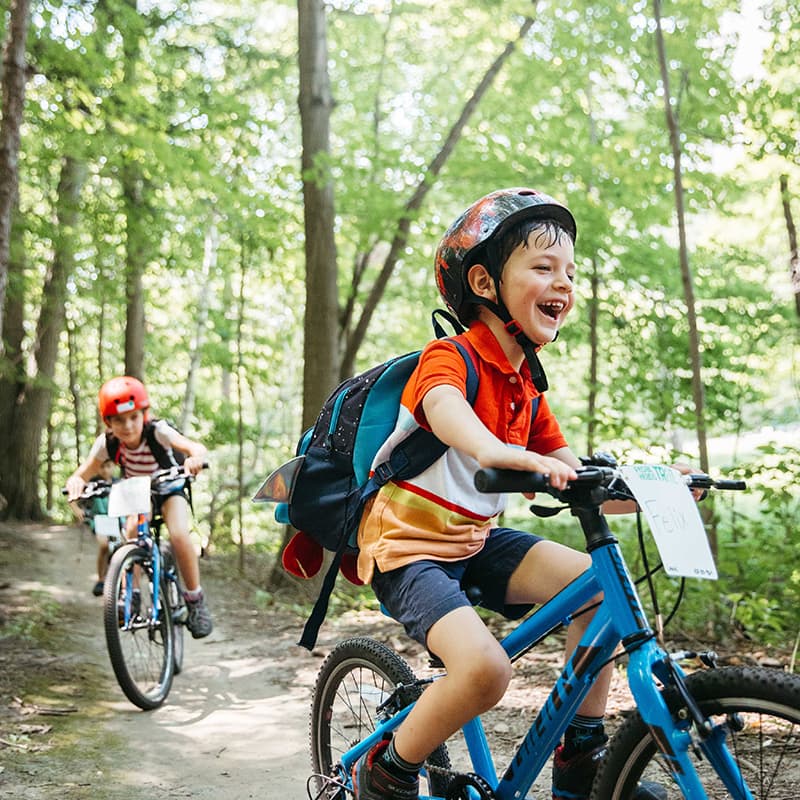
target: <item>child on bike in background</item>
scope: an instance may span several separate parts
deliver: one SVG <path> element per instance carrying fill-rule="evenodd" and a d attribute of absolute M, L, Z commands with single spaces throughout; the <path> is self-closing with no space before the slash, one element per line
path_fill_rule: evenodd
<path fill-rule="evenodd" d="M 105 536 L 97 536 L 95 525 L 95 517 L 107 514 L 108 504 L 108 497 L 93 497 L 91 505 L 87 508 L 82 507 L 78 501 L 69 502 L 76 518 L 87 524 L 96 537 L 98 546 L 96 566 L 98 579 L 93 586 L 92 594 L 97 597 L 102 596 L 105 576 L 107 571 L 109 556 L 109 542 Z M 114 460 L 105 459 L 97 473 L 91 476 L 90 480 L 97 480 L 112 483 L 115 467 Z"/>
<path fill-rule="evenodd" d="M 437 462 L 412 480 L 385 485 L 366 508 L 359 530 L 359 578 L 371 584 L 378 599 L 408 633 L 443 661 L 447 675 L 429 685 L 393 737 L 377 744 L 352 768 L 356 800 L 417 799 L 418 772 L 425 758 L 468 720 L 494 706 L 504 694 L 512 674 L 509 658 L 471 605 L 463 587 L 478 586 L 482 605 L 516 619 L 551 597 L 590 566 L 589 555 L 525 532 L 492 526 L 505 505 L 504 495 L 479 494 L 472 483 L 478 467 L 511 468 L 548 474 L 552 485 L 563 489 L 581 463 L 569 448 L 543 393 L 548 386 L 536 351 L 555 338 L 574 301 L 576 223 L 570 211 L 557 200 L 528 188 L 497 190 L 472 204 L 445 233 L 435 257 L 436 284 L 447 306 L 469 330 L 458 337 L 473 357 L 480 380 L 474 406 L 466 402 L 466 367 L 457 349 L 445 339 L 429 343 L 404 390 L 397 427 L 375 458 L 375 465 L 387 459 L 393 447 L 419 425 L 429 429 L 450 448 Z M 554 756 L 552 792 L 554 798 L 586 799 L 606 743 L 603 719 L 613 665 L 602 672 L 570 725 Z M 571 653 L 588 624 L 590 613 L 574 619 L 567 632 L 567 651 Z M 638 786 L 636 799 L 666 797 L 658 783 Z M 532 399 L 540 395 L 538 411 L 532 420 Z M 634 510 L 619 502 L 613 511 Z"/>
<path fill-rule="evenodd" d="M 67 481 L 68 500 L 73 500 L 80 495 L 87 480 L 110 458 L 121 465 L 124 477 L 149 476 L 161 469 L 178 465 L 174 450 L 186 455 L 183 467 L 194 476 L 202 470 L 207 450 L 203 445 L 184 436 L 163 420 L 151 419 L 149 398 L 145 386 L 135 378 L 125 376 L 112 378 L 101 387 L 98 397 L 99 412 L 109 430 L 96 439 L 87 458 Z M 213 624 L 200 583 L 199 562 L 189 532 L 190 508 L 184 485 L 180 485 L 169 495 L 161 500 L 161 513 L 168 529 L 172 548 L 185 586 L 185 597 L 188 609 L 187 627 L 194 638 L 203 638 L 212 632 Z"/>

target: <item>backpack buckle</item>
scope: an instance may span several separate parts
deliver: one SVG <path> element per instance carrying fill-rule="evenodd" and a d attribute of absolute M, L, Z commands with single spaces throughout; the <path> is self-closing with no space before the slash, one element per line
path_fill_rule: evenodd
<path fill-rule="evenodd" d="M 373 478 L 378 486 L 382 486 L 389 482 L 395 474 L 395 471 L 388 460 L 378 465 L 373 472 Z"/>

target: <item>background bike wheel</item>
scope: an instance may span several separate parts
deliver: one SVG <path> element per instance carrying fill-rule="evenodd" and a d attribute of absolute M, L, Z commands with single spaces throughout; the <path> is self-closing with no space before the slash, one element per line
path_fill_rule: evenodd
<path fill-rule="evenodd" d="M 739 766 L 756 800 L 787 800 L 798 797 L 800 782 L 800 677 L 764 668 L 725 668 L 695 673 L 687 678 L 688 687 L 701 708 L 715 723 L 728 725 L 727 746 Z M 669 800 L 677 800 L 683 796 L 671 778 L 648 729 L 637 713 L 625 722 L 610 744 L 608 754 L 595 779 L 591 800 L 628 800 L 639 779 L 651 780 L 662 784 Z M 695 760 L 695 766 L 702 781 L 709 800 L 726 800 L 731 797 L 706 759 Z"/>
<path fill-rule="evenodd" d="M 343 753 L 375 730 L 377 723 L 376 708 L 387 699 L 398 684 L 412 684 L 416 677 L 406 662 L 379 642 L 368 638 L 353 638 L 342 642 L 334 648 L 321 667 L 315 686 L 310 719 L 310 738 L 313 773 L 338 778 L 337 766 Z M 449 779 L 447 775 L 423 770 L 419 794 L 443 796 Z M 442 744 L 425 763 L 435 768 L 449 769 L 450 764 L 446 748 Z M 333 787 L 330 792 L 319 796 L 328 800 L 343 797 L 342 793 Z M 324 781 L 317 779 L 317 789 L 322 792 Z"/>
<path fill-rule="evenodd" d="M 130 543 L 116 551 L 111 562 L 104 589 L 104 622 L 107 646 L 113 670 L 121 688 L 128 699 L 143 710 L 153 709 L 161 705 L 169 693 L 174 672 L 174 625 L 163 601 L 157 624 L 153 622 L 153 590 L 150 553 L 144 549 Z M 162 581 L 160 597 L 166 599 L 166 582 Z M 125 605 L 132 610 L 129 620 L 125 621 Z M 138 610 L 133 586 L 139 589 Z"/>
<path fill-rule="evenodd" d="M 169 543 L 162 543 L 161 547 L 163 558 L 163 571 L 167 576 L 171 571 L 174 575 L 174 580 L 168 577 L 166 581 L 169 610 L 173 620 L 176 610 L 185 605 L 179 576 Z M 178 675 L 182 670 L 184 655 L 184 635 L 185 625 L 181 622 L 175 622 L 173 626 L 174 675 Z"/>

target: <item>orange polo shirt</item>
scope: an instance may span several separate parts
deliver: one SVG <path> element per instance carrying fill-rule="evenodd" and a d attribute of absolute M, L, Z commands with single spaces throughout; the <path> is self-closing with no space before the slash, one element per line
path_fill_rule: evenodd
<path fill-rule="evenodd" d="M 473 477 L 479 466 L 476 460 L 455 448 L 450 448 L 432 466 L 408 481 L 390 482 L 381 488 L 363 515 L 359 531 L 358 576 L 366 583 L 370 583 L 375 563 L 384 572 L 426 558 L 449 561 L 461 560 L 475 554 L 482 548 L 495 516 L 505 508 L 505 494 L 482 494 L 474 488 Z M 568 445 L 544 397 L 540 397 L 537 415 L 531 424 L 531 400 L 539 394 L 531 381 L 528 365 L 524 362 L 519 373 L 513 368 L 490 329 L 484 323 L 476 322 L 460 338 L 474 354 L 479 383 L 473 407 L 477 416 L 496 437 L 510 445 L 546 454 Z M 373 466 L 384 462 L 395 447 L 419 426 L 429 429 L 421 403 L 428 391 L 439 385 L 455 386 L 466 397 L 466 366 L 460 352 L 447 339 L 430 342 L 426 347 L 402 394 L 400 412 L 395 430 L 376 455 Z"/>

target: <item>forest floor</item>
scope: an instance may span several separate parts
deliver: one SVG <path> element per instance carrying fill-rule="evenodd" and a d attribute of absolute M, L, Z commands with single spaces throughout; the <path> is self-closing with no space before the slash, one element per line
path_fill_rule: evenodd
<path fill-rule="evenodd" d="M 214 557 L 202 560 L 203 581 L 216 622 L 212 636 L 195 642 L 188 635 L 183 672 L 176 678 L 166 704 L 152 712 L 141 712 L 127 701 L 116 684 L 106 652 L 102 623 L 102 600 L 91 596 L 95 555 L 94 540 L 85 532 L 71 526 L 0 526 L 0 800 L 166 800 L 170 798 L 215 798 L 219 800 L 304 800 L 309 772 L 308 718 L 311 690 L 322 659 L 338 641 L 351 635 L 368 635 L 383 641 L 407 659 L 418 674 L 425 673 L 427 657 L 395 624 L 375 611 L 348 612 L 326 621 L 313 654 L 295 645 L 304 619 L 287 605 L 261 604 L 255 583 L 241 579 L 231 559 Z M 559 637 L 553 637 L 516 664 L 512 685 L 500 705 L 485 720 L 499 753 L 510 755 L 543 699 L 542 688 L 553 682 L 562 658 Z M 611 725 L 631 704 L 620 665 L 615 674 L 609 704 Z M 785 652 L 755 652 L 726 658 L 780 666 L 788 661 Z M 547 797 L 548 769 L 533 796 Z"/>

